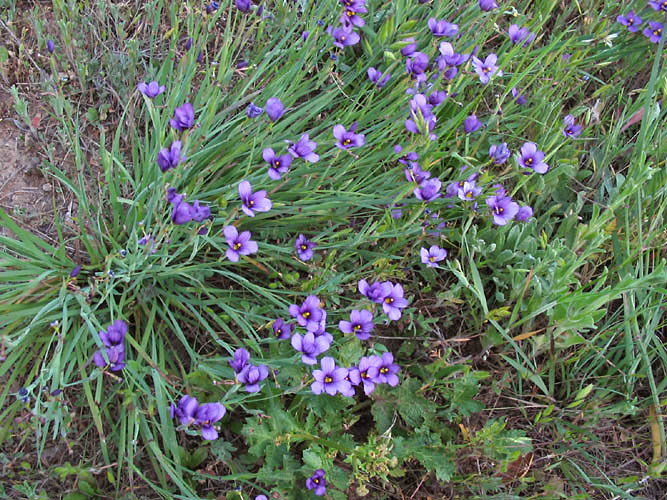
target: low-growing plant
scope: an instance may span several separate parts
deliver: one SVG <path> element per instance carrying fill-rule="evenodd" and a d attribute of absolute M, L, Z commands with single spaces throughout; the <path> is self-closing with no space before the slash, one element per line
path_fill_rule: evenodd
<path fill-rule="evenodd" d="M 0 236 L 0 303 L 4 388 L 0 394 L 3 423 L 25 413 L 38 456 L 52 440 L 80 440 L 82 457 L 53 468 L 70 495 L 110 495 L 120 498 L 356 498 L 490 497 L 508 494 L 572 498 L 593 490 L 628 498 L 643 485 L 638 476 L 621 481 L 606 473 L 595 454 L 604 437 L 594 431 L 604 420 L 650 413 L 652 455 L 642 454 L 642 473 L 659 478 L 667 449 L 661 413 L 667 357 L 659 337 L 664 299 L 664 112 L 657 103 L 664 78 L 659 1 L 644 8 L 649 33 L 621 32 L 640 21 L 611 1 L 572 5 L 498 6 L 496 2 L 344 1 L 253 3 L 243 0 L 202 3 L 153 1 L 119 4 L 54 1 L 55 25 L 33 21 L 40 38 L 51 37 L 44 88 L 63 143 L 72 148 L 73 165 L 66 169 L 49 147 L 48 174 L 76 197 L 73 235 L 57 220 L 57 246 L 41 240 L 0 209 L 0 218 L 11 236 Z M 72 74 L 79 93 L 94 98 L 78 104 L 58 74 Z M 2 426 L 0 447 L 28 439 L 14 434 Z M 640 71 L 645 77 L 640 90 L 630 88 L 624 78 Z M 29 123 L 29 109 L 15 88 L 16 111 Z M 641 53 L 640 67 L 609 67 Z M 638 134 L 625 133 L 639 111 Z M 27 496 L 25 483 L 11 488 Z"/>

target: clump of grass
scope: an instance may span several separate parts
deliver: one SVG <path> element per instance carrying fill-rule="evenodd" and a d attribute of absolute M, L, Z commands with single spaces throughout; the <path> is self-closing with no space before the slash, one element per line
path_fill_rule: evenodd
<path fill-rule="evenodd" d="M 0 218 L 15 237 L 1 237 L 0 318 L 5 388 L 0 394 L 3 423 L 25 416 L 29 426 L 15 434 L 7 424 L 0 435 L 3 451 L 29 440 L 39 456 L 53 440 L 86 442 L 77 466 L 57 469 L 70 493 L 136 498 L 135 487 L 164 498 L 252 498 L 259 493 L 304 499 L 316 478 L 325 477 L 329 498 L 517 494 L 555 498 L 614 494 L 628 499 L 658 487 L 666 448 L 661 412 L 666 357 L 662 344 L 664 271 L 664 113 L 658 105 L 662 48 L 613 24 L 619 5 L 600 1 L 584 12 L 582 5 L 516 5 L 516 12 L 481 12 L 477 3 L 368 2 L 358 44 L 336 49 L 326 28 L 338 24 L 340 2 L 268 3 L 262 12 L 243 13 L 229 0 L 207 15 L 201 5 L 155 1 L 140 5 L 53 3 L 54 25 L 33 21 L 40 39 L 48 31 L 58 43 L 45 72 L 72 71 L 69 87 L 52 78 L 44 81 L 62 142 L 73 150 L 74 165 L 68 170 L 51 161 L 49 174 L 77 197 L 77 236 L 59 233 L 57 248 L 41 240 L 0 211 Z M 348 397 L 312 393 L 313 372 L 286 339 L 275 339 L 274 322 L 281 317 L 305 335 L 288 308 L 314 295 L 327 312 L 325 326 L 332 337 L 327 353 L 343 368 L 392 359 L 400 366 L 398 385 L 376 376 L 377 388 Z M 460 65 L 456 77 L 417 87 L 400 52 L 412 37 L 433 64 L 440 45 L 426 25 L 429 17 L 456 22 L 461 37 L 451 42 L 457 52 L 481 58 L 497 53 L 499 71 L 484 85 L 471 60 Z M 269 178 L 262 152 L 269 147 L 282 156 L 305 132 L 316 144 L 317 162 L 296 157 L 279 181 Z M 619 420 L 637 444 L 650 442 L 641 428 L 648 417 L 653 448 L 636 451 L 631 471 L 620 466 L 628 456 L 595 430 Z M 128 324 L 122 371 L 92 363 L 93 352 L 113 354 L 100 332 L 120 318 Z M 269 374 L 256 392 L 247 392 L 228 360 L 242 348 Z M 360 280 L 389 283 L 402 286 L 409 306 L 391 314 L 386 290 L 377 304 L 358 293 Z M 533 208 L 532 217 L 500 225 L 489 208 L 500 199 L 498 182 L 515 203 Z M 241 209 L 238 186 L 244 179 L 271 199 L 271 209 L 248 217 Z M 211 421 L 179 407 L 180 423 L 170 412 L 186 396 L 225 405 L 225 416 Z M 375 314 L 370 341 L 338 331 L 337 324 L 363 308 Z M 259 250 L 231 262 L 228 228 L 251 232 Z M 526 142 L 536 143 L 550 169 L 543 175 L 521 167 L 516 153 Z M 157 166 L 158 153 L 178 140 L 186 159 L 165 173 Z M 415 164 L 441 182 L 442 195 L 430 201 L 415 179 Z M 175 225 L 171 214 L 197 200 L 211 211 L 197 220 Z M 276 121 L 247 112 L 250 105 L 265 107 L 269 98 L 280 98 L 287 112 Z M 529 45 L 511 43 L 506 33 L 510 23 L 525 26 L 537 36 Z M 176 108 L 191 102 L 196 126 L 169 127 Z M 444 247 L 449 255 L 434 268 L 419 258 L 421 248 Z M 447 99 L 430 107 L 405 92 L 447 92 Z M 300 234 L 315 243 L 313 259 L 299 259 L 294 243 Z M 150 99 L 135 89 L 141 81 L 157 80 L 167 91 Z M 490 161 L 488 147 L 505 142 L 513 153 L 506 163 Z M 563 135 L 564 115 L 572 115 L 584 131 L 576 138 Z M 334 125 L 365 135 L 362 143 L 333 137 Z M 369 66 L 393 75 L 382 88 L 367 78 Z M 219 439 L 202 442 L 201 428 L 217 426 Z M 647 76 L 641 89 L 629 88 L 628 77 L 637 73 Z M 483 127 L 464 133 L 464 123 L 474 113 Z M 113 95 L 114 104 L 104 110 L 98 99 Z M 93 38 L 118 52 L 95 49 Z M 618 457 L 617 464 L 603 461 L 605 452 Z M 627 64 L 641 53 L 642 68 Z M 406 118 L 422 133 L 409 133 Z M 639 125 L 627 125 L 643 109 Z M 76 239 L 77 254 L 65 251 Z"/>

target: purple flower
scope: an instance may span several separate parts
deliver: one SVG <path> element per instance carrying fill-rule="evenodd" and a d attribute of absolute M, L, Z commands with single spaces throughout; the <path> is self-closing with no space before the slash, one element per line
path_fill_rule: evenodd
<path fill-rule="evenodd" d="M 291 304 L 289 307 L 289 312 L 292 317 L 296 318 L 299 325 L 304 326 L 309 332 L 313 332 L 319 329 L 319 323 L 323 316 L 323 310 L 320 306 L 320 300 L 317 296 L 309 295 L 300 307 L 295 304 Z"/>
<path fill-rule="evenodd" d="M 514 219 L 521 222 L 525 222 L 533 216 L 533 211 L 532 207 L 528 206 L 522 206 L 524 207 L 520 207 Z"/>
<path fill-rule="evenodd" d="M 414 52 L 406 61 L 406 68 L 407 72 L 419 81 L 423 81 L 427 78 L 424 74 L 428 65 L 429 59 L 427 55 L 421 52 Z"/>
<path fill-rule="evenodd" d="M 279 318 L 274 321 L 272 326 L 275 337 L 281 339 L 286 339 L 291 337 L 292 326 L 286 323 L 282 318 Z"/>
<path fill-rule="evenodd" d="M 306 41 L 310 33 L 309 31 L 303 31 L 302 34 L 302 40 L 305 41 Z"/>
<path fill-rule="evenodd" d="M 486 12 L 498 8 L 498 6 L 495 0 L 479 0 L 479 5 L 481 9 L 481 10 Z"/>
<path fill-rule="evenodd" d="M 656 11 L 658 11 L 662 10 L 663 12 L 667 12 L 667 0 L 649 0 L 649 4 L 651 8 L 652 8 Z"/>
<path fill-rule="evenodd" d="M 260 190 L 252 193 L 250 182 L 244 180 L 239 185 L 238 189 L 242 204 L 242 209 L 245 214 L 251 217 L 255 217 L 255 212 L 268 212 L 272 207 L 272 202 L 266 196 L 266 190 Z"/>
<path fill-rule="evenodd" d="M 525 142 L 522 146 L 518 155 L 517 160 L 520 166 L 524 168 L 529 168 L 540 174 L 543 174 L 547 172 L 549 168 L 548 164 L 547 164 L 542 161 L 546 155 L 537 149 L 536 143 L 530 142 Z"/>
<path fill-rule="evenodd" d="M 320 320 L 316 329 L 312 330 L 312 332 L 316 339 L 319 337 L 325 338 L 326 342 L 330 345 L 333 341 L 333 336 L 329 333 L 325 331 L 326 325 L 326 315 L 327 317 L 326 311 L 322 310 L 322 317 Z"/>
<path fill-rule="evenodd" d="M 264 112 L 263 108 L 259 107 L 252 102 L 247 106 L 246 111 L 246 113 L 249 118 L 255 118 L 259 116 Z"/>
<path fill-rule="evenodd" d="M 637 32 L 642 22 L 642 18 L 635 14 L 633 10 L 631 10 L 625 15 L 619 15 L 616 20 L 620 23 L 628 27 L 628 30 L 632 32 Z"/>
<path fill-rule="evenodd" d="M 364 278 L 358 282 L 358 288 L 359 292 L 373 302 L 380 304 L 383 303 L 384 299 L 389 296 L 392 290 L 390 282 L 376 282 L 371 285 L 370 286 Z"/>
<path fill-rule="evenodd" d="M 192 104 L 187 102 L 179 107 L 175 109 L 173 118 L 170 119 L 170 123 L 171 127 L 179 131 L 183 131 L 192 127 L 194 123 L 194 112 Z"/>
<path fill-rule="evenodd" d="M 147 84 L 144 82 L 140 82 L 137 87 L 140 92 L 149 98 L 153 98 L 165 92 L 166 88 L 165 86 L 160 86 L 157 81 L 152 81 Z"/>
<path fill-rule="evenodd" d="M 123 369 L 125 365 L 124 358 L 125 355 L 123 343 L 118 345 L 113 345 L 104 349 L 106 356 L 108 359 L 108 364 L 104 359 L 103 353 L 99 350 L 94 353 L 93 357 L 93 361 L 98 367 L 103 368 L 107 366 L 110 366 L 111 371 L 119 371 Z"/>
<path fill-rule="evenodd" d="M 471 133 L 481 128 L 482 124 L 478 119 L 475 114 L 470 114 L 464 121 L 464 129 L 465 133 Z"/>
<path fill-rule="evenodd" d="M 297 351 L 302 353 L 302 362 L 309 365 L 313 365 L 317 363 L 317 356 L 329 349 L 330 343 L 327 337 L 323 336 L 315 336 L 313 332 L 307 332 L 303 337 L 296 332 L 291 338 L 291 346 Z"/>
<path fill-rule="evenodd" d="M 269 499 L 265 496 L 267 495 L 259 495 L 257 496 L 256 496 L 254 500 L 267 500 Z"/>
<path fill-rule="evenodd" d="M 404 172 L 406 179 L 410 182 L 414 182 L 420 184 L 431 177 L 431 173 L 429 171 L 425 171 L 420 168 L 418 164 L 413 162 L 410 167 L 405 169 Z"/>
<path fill-rule="evenodd" d="M 126 322 L 120 319 L 115 321 L 108 327 L 106 331 L 99 332 L 100 338 L 105 346 L 109 347 L 122 344 L 124 342 L 124 338 L 128 331 L 128 326 Z"/>
<path fill-rule="evenodd" d="M 184 395 L 177 405 L 171 404 L 170 407 L 170 414 L 171 418 L 177 417 L 181 425 L 185 426 L 189 425 L 195 421 L 195 415 L 199 405 L 197 399 L 188 395 Z"/>
<path fill-rule="evenodd" d="M 389 295 L 385 297 L 382 304 L 383 310 L 390 320 L 394 320 L 395 321 L 401 318 L 402 313 L 402 309 L 408 307 L 408 302 L 403 296 L 404 293 L 402 285 L 388 282 L 391 286 L 391 290 Z"/>
<path fill-rule="evenodd" d="M 317 162 L 321 158 L 313 151 L 318 144 L 313 141 L 309 140 L 309 134 L 303 134 L 297 143 L 291 144 L 288 148 L 289 153 L 294 157 L 302 158 L 309 162 Z"/>
<path fill-rule="evenodd" d="M 374 392 L 376 380 L 378 376 L 380 366 L 382 362 L 381 358 L 377 356 L 371 356 L 369 357 L 363 357 L 360 359 L 358 369 L 361 381 L 363 384 L 364 392 L 367 396 Z"/>
<path fill-rule="evenodd" d="M 480 195 L 482 190 L 476 185 L 475 181 L 464 181 L 462 186 L 457 189 L 457 195 L 461 200 L 465 201 L 469 201 Z"/>
<path fill-rule="evenodd" d="M 229 360 L 229 364 L 233 369 L 236 374 L 240 373 L 245 369 L 249 362 L 250 356 L 249 352 L 244 348 L 240 348 L 235 351 L 233 359 Z"/>
<path fill-rule="evenodd" d="M 576 124 L 573 115 L 566 115 L 564 119 L 564 123 L 565 127 L 562 132 L 565 137 L 575 138 L 580 135 L 582 130 L 582 126 Z"/>
<path fill-rule="evenodd" d="M 247 365 L 237 376 L 237 380 L 241 383 L 246 385 L 245 390 L 250 393 L 258 392 L 260 389 L 259 381 L 260 382 L 268 377 L 268 368 L 264 365 L 255 366 L 253 365 Z"/>
<path fill-rule="evenodd" d="M 435 107 L 442 103 L 447 97 L 447 92 L 445 91 L 434 91 L 429 95 L 428 100 L 429 104 Z"/>
<path fill-rule="evenodd" d="M 339 27 L 335 28 L 329 27 L 327 31 L 334 39 L 334 45 L 339 48 L 343 49 L 347 46 L 354 45 L 360 41 L 360 37 L 357 33 L 353 31 L 350 24 L 349 28 L 343 27 Z"/>
<path fill-rule="evenodd" d="M 302 261 L 306 261 L 310 260 L 313 256 L 313 250 L 317 245 L 313 242 L 308 240 L 303 234 L 299 234 L 296 240 L 295 245 L 296 250 L 299 257 Z"/>
<path fill-rule="evenodd" d="M 270 119 L 274 122 L 283 116 L 284 112 L 284 107 L 282 103 L 279 98 L 272 97 L 267 100 L 266 105 L 266 112 Z"/>
<path fill-rule="evenodd" d="M 159 151 L 157 158 L 157 162 L 163 173 L 172 168 L 176 168 L 178 164 L 186 160 L 186 156 L 181 154 L 181 141 L 173 141 L 169 149 L 164 148 Z"/>
<path fill-rule="evenodd" d="M 198 222 L 202 222 L 211 216 L 211 212 L 210 207 L 206 206 L 201 206 L 199 200 L 194 200 L 192 207 L 192 219 Z M 207 234 L 201 232 L 198 234 Z"/>
<path fill-rule="evenodd" d="M 326 481 L 324 478 L 326 472 L 322 469 L 317 469 L 311 477 L 306 480 L 306 487 L 310 490 L 314 490 L 315 495 L 320 496 L 324 496 L 326 492 Z"/>
<path fill-rule="evenodd" d="M 387 352 L 382 355 L 378 368 L 378 374 L 375 380 L 379 383 L 386 383 L 393 387 L 397 385 L 399 381 L 397 374 L 400 369 L 398 365 L 393 363 L 394 359 L 392 353 Z"/>
<path fill-rule="evenodd" d="M 342 149 L 348 149 L 354 147 L 362 147 L 365 143 L 365 134 L 356 134 L 357 123 L 355 122 L 347 131 L 344 126 L 339 124 L 333 127 L 333 136 L 337 139 L 336 146 Z"/>
<path fill-rule="evenodd" d="M 192 46 L 193 42 L 193 40 L 190 36 L 189 39 L 188 37 L 184 43 L 184 46 L 185 50 L 190 50 Z"/>
<path fill-rule="evenodd" d="M 500 165 L 505 163 L 509 157 L 511 153 L 507 146 L 507 143 L 504 142 L 497 145 L 491 145 L 489 149 L 489 155 L 492 160 L 496 165 Z"/>
<path fill-rule="evenodd" d="M 487 84 L 492 76 L 497 73 L 499 77 L 503 74 L 496 65 L 497 59 L 497 55 L 493 53 L 488 55 L 484 61 L 482 61 L 476 57 L 472 56 L 473 63 L 472 63 L 475 70 L 479 77 L 481 83 Z"/>
<path fill-rule="evenodd" d="M 384 77 L 381 72 L 372 67 L 370 67 L 367 72 L 369 78 L 371 82 L 375 84 L 379 88 L 383 88 L 390 78 L 391 74 L 387 73 Z"/>
<path fill-rule="evenodd" d="M 339 19 L 339 22 L 344 26 L 351 26 L 364 27 L 365 21 L 357 14 L 369 12 L 365 6 L 365 0 L 347 0 L 344 4 L 346 7 Z"/>
<path fill-rule="evenodd" d="M 432 179 L 426 180 L 419 185 L 414 191 L 415 196 L 419 199 L 425 202 L 429 202 L 441 196 L 440 190 L 441 186 L 441 182 L 437 177 Z"/>
<path fill-rule="evenodd" d="M 441 55 L 438 59 L 438 68 L 444 71 L 446 67 L 458 66 L 468 61 L 470 54 L 459 54 L 455 52 L 451 43 L 447 42 L 441 42 L 439 46 L 439 51 Z M 453 78 L 457 72 L 454 73 L 449 79 Z"/>
<path fill-rule="evenodd" d="M 194 207 L 181 199 L 178 203 L 174 203 L 172 210 L 171 218 L 173 223 L 177 225 L 182 225 L 187 223 L 194 219 Z"/>
<path fill-rule="evenodd" d="M 206 12 L 207 14 L 211 14 L 216 11 L 219 7 L 219 3 L 217 1 L 213 1 L 208 5 L 206 7 Z"/>
<path fill-rule="evenodd" d="M 534 40 L 535 35 L 526 28 L 520 27 L 516 24 L 512 24 L 508 31 L 509 37 L 512 43 L 516 44 L 524 42 L 523 47 L 527 46 L 530 42 Z"/>
<path fill-rule="evenodd" d="M 515 99 L 515 102 L 519 105 L 524 105 L 527 101 L 527 100 L 524 95 L 519 95 L 519 93 L 517 89 L 513 87 L 511 90 L 512 95 Z"/>
<path fill-rule="evenodd" d="M 276 180 L 281 180 L 281 174 L 287 173 L 294 158 L 289 154 L 277 156 L 272 148 L 267 148 L 263 150 L 263 158 L 269 165 L 268 174 L 271 179 Z"/>
<path fill-rule="evenodd" d="M 486 202 L 492 212 L 495 224 L 500 225 L 505 225 L 519 212 L 519 205 L 511 200 L 511 197 L 498 194 L 497 195 L 487 198 Z"/>
<path fill-rule="evenodd" d="M 82 266 L 80 265 L 76 265 L 72 270 L 70 273 L 70 278 L 74 278 L 80 273 Z"/>
<path fill-rule="evenodd" d="M 49 52 L 49 53 L 53 53 L 55 49 L 55 45 L 53 41 L 54 40 L 48 39 L 46 45 Z"/>
<path fill-rule="evenodd" d="M 450 23 L 445 20 L 438 21 L 432 17 L 428 19 L 427 24 L 432 33 L 436 37 L 450 37 L 455 36 L 458 32 L 458 25 Z"/>
<path fill-rule="evenodd" d="M 341 320 L 339 323 L 339 329 L 344 333 L 353 333 L 361 340 L 366 340 L 370 337 L 370 333 L 373 329 L 373 316 L 371 312 L 367 310 L 352 310 L 350 314 L 350 321 Z"/>
<path fill-rule="evenodd" d="M 407 43 L 400 51 L 401 55 L 405 56 L 406 57 L 412 55 L 416 50 L 416 43 L 414 37 L 404 39 L 400 42 Z"/>
<path fill-rule="evenodd" d="M 333 396 L 339 392 L 343 393 L 350 392 L 351 386 L 350 382 L 344 379 L 348 376 L 348 370 L 343 367 L 337 367 L 333 358 L 329 357 L 323 357 L 320 363 L 321 370 L 314 370 L 313 373 L 315 380 L 311 385 L 312 392 L 317 395 L 323 392 Z"/>
<path fill-rule="evenodd" d="M 644 36 L 648 37 L 651 42 L 656 44 L 659 43 L 664 27 L 662 23 L 655 21 L 648 21 L 649 27 L 645 28 L 643 31 Z"/>
<path fill-rule="evenodd" d="M 419 157 L 418 153 L 414 152 L 409 152 L 402 156 L 397 160 L 404 165 L 409 165 L 413 162 L 418 161 Z M 402 152 L 402 148 L 399 144 L 394 146 L 394 151 L 398 154 Z"/>
<path fill-rule="evenodd" d="M 249 0 L 235 0 L 235 6 L 241 11 L 245 13 L 249 12 L 250 11 L 251 1 Z"/>
<path fill-rule="evenodd" d="M 407 130 L 413 133 L 422 134 L 428 133 L 435 128 L 436 118 L 432 111 L 433 107 L 427 100 L 423 94 L 416 94 L 409 104 L 411 117 L 405 121 L 405 126 Z"/>
<path fill-rule="evenodd" d="M 447 250 L 441 248 L 435 245 L 434 245 L 427 249 L 423 247 L 420 250 L 421 262 L 426 265 L 430 267 L 438 267 L 437 263 L 445 259 L 448 253 Z"/>
<path fill-rule="evenodd" d="M 226 256 L 231 262 L 239 262 L 239 255 L 246 255 L 253 254 L 258 252 L 258 245 L 255 241 L 250 240 L 251 234 L 249 231 L 244 231 L 239 234 L 237 229 L 232 225 L 224 227 L 223 232 L 224 235 L 230 248 L 227 249 Z"/>
<path fill-rule="evenodd" d="M 198 407 L 194 415 L 195 424 L 200 426 L 202 431 L 202 438 L 205 440 L 214 440 L 218 438 L 218 432 L 213 426 L 213 424 L 223 418 L 226 412 L 225 407 L 220 403 L 206 403 L 199 406 Z"/>

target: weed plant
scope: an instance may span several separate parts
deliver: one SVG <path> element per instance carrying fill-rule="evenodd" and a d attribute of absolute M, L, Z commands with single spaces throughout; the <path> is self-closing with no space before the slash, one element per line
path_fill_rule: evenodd
<path fill-rule="evenodd" d="M 11 236 L 0 236 L 0 342 L 2 495 L 35 498 L 350 498 L 654 498 L 665 491 L 665 317 L 665 110 L 664 38 L 641 34 L 650 22 L 665 22 L 661 2 L 502 2 L 397 0 L 221 2 L 85 2 L 57 0 L 50 6 L 35 4 L 24 14 L 40 50 L 23 69 L 39 78 L 57 134 L 36 133 L 50 158 L 44 172 L 76 197 L 75 233 L 59 218 L 57 246 L 39 238 L 3 209 L 0 218 Z M 44 473 L 37 458 L 18 471 L 10 450 L 41 457 L 56 442 L 71 453 Z M 21 14 L 12 1 L 5 8 L 16 55 L 23 35 L 12 31 Z M 17 115 L 30 125 L 30 98 L 13 88 Z M 632 9 L 645 20 L 637 33 L 615 19 Z M 55 159 L 61 149 L 71 151 L 72 165 L 64 166 Z M 44 485 L 24 477 L 58 479 Z"/>

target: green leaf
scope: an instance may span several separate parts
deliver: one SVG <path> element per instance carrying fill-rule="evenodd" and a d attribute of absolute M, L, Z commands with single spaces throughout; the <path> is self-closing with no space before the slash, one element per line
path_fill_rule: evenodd
<path fill-rule="evenodd" d="M 199 447 L 190 455 L 189 465 L 191 469 L 196 469 L 207 458 L 208 454 L 208 448 L 204 447 Z"/>

